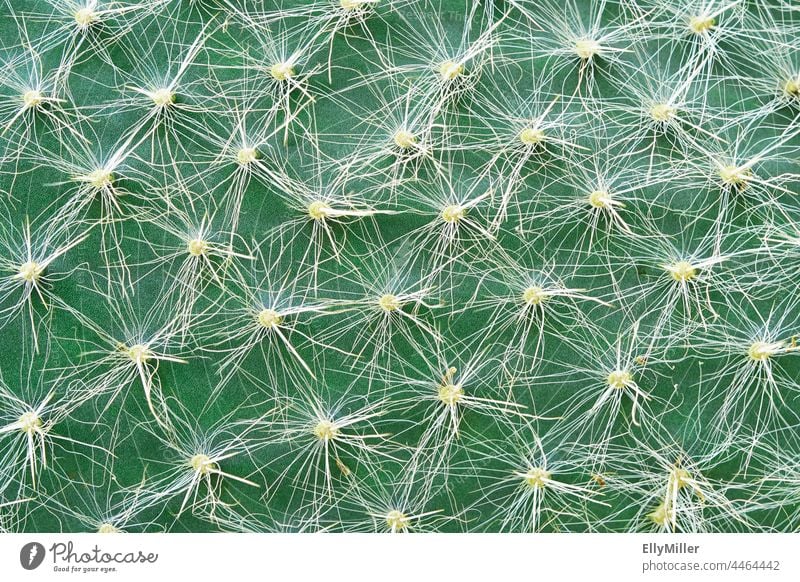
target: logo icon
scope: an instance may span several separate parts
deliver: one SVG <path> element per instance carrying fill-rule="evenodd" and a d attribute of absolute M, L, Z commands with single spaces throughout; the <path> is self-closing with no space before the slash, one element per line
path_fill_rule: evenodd
<path fill-rule="evenodd" d="M 27 570 L 33 570 L 39 567 L 45 558 L 45 549 L 43 545 L 37 542 L 30 542 L 23 546 L 20 552 L 20 562 L 23 568 Z"/>

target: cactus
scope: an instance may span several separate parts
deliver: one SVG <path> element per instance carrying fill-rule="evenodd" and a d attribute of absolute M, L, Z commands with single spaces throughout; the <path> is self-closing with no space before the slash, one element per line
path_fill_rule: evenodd
<path fill-rule="evenodd" d="M 280 0 L 7 0 L 0 24 L 0 531 L 54 532 L 247 531 L 418 532 L 744 532 L 798 530 L 800 427 L 800 164 L 800 13 L 785 0 Z"/>

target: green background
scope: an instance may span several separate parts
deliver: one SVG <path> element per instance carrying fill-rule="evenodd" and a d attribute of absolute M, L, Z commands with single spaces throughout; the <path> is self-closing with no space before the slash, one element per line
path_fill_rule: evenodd
<path fill-rule="evenodd" d="M 55 470 L 46 471 L 36 500 L 26 506 L 21 527 L 29 531 L 84 531 L 88 528 L 69 512 L 90 513 L 94 499 L 102 508 L 111 492 L 135 487 L 171 453 L 142 423 L 150 421 L 138 382 L 94 424 L 106 398 L 84 405 L 57 427 L 60 433 L 113 450 L 115 461 L 96 454 L 113 479 L 69 448 L 54 450 Z M 125 75 L 145 62 L 164 67 L 211 21 L 214 28 L 228 16 L 216 2 L 170 2 L 152 18 L 139 23 L 107 51 L 116 68 L 90 54 L 75 66 L 69 78 L 70 104 L 89 118 L 77 127 L 93 140 L 92 150 L 107 152 L 143 115 L 141 108 L 116 113 Z M 356 84 L 358 72 L 374 71 L 374 48 L 358 26 L 334 37 L 332 83 L 324 72 L 310 77 L 309 90 L 318 100 L 297 119 L 310 127 L 312 111 L 327 169 L 321 174 L 326 181 L 338 172 L 336 163 L 357 153 L 363 131 L 353 104 L 363 113 L 379 109 L 376 93 L 390 90 L 386 80 L 365 88 Z M 655 436 L 634 427 L 631 436 L 627 400 L 613 430 L 623 442 L 676 440 L 690 456 L 708 451 L 709 420 L 696 412 L 697 401 L 725 391 L 725 378 L 717 385 L 699 385 L 698 359 L 676 344 L 642 374 L 641 388 L 680 406 L 660 419 L 671 434 Z M 612 345 L 633 318 L 619 309 L 588 307 L 593 328 L 554 324 L 542 364 L 512 387 L 516 401 L 555 417 L 580 378 L 570 378 L 564 363 L 587 362 L 601 346 Z M 20 316 L 1 329 L 0 367 L 4 381 L 21 395 L 36 393 L 35 381 L 64 394 L 59 375 L 85 359 L 81 341 L 93 335 L 68 313 L 56 311 L 46 321 L 40 353 L 30 353 L 30 323 Z M 61 144 L 41 126 L 17 162 L 4 160 L 0 183 L 10 223 L 19 230 L 27 216 L 37 225 L 56 219 L 66 177 L 46 161 L 63 153 Z M 224 115 L 209 113 L 227 107 L 207 82 L 212 72 L 223 80 L 241 77 L 240 60 L 224 50 L 243 46 L 257 53 L 257 43 L 233 18 L 226 29 L 215 29 L 178 89 L 178 104 L 201 104 L 206 112 L 179 112 L 225 137 L 230 128 Z M 421 310 L 421 316 L 441 328 L 446 353 L 470 352 L 462 338 L 478 338 L 497 358 L 510 340 L 509 335 L 485 333 L 490 310 L 459 309 L 473 295 L 480 275 L 501 256 L 484 256 L 478 250 L 456 265 L 452 288 L 442 290 L 444 308 Z M 692 249 L 718 217 L 718 196 L 711 184 L 693 184 L 691 177 L 681 184 L 661 184 L 641 190 L 639 200 L 668 201 L 651 216 L 655 227 Z M 493 459 L 481 458 L 477 470 L 469 470 L 469 447 L 458 443 L 451 464 L 454 473 L 426 505 L 463 518 L 442 523 L 444 531 L 495 530 L 494 509 L 483 495 Z M 51 266 L 72 275 L 53 284 L 52 293 L 111 332 L 119 333 L 121 323 L 108 313 L 103 297 L 86 289 L 93 281 L 104 288 L 98 228 L 88 239 Z M 575 67 L 559 68 L 542 58 L 527 60 L 515 57 L 482 74 L 473 93 L 487 97 L 500 82 L 519 94 L 557 94 L 577 83 Z M 219 356 L 191 347 L 186 365 L 162 363 L 157 371 L 165 394 L 180 400 L 192 414 L 201 414 L 217 379 Z M 535 268 L 538 254 L 560 266 L 569 263 L 578 244 L 573 224 L 537 219 L 529 225 L 523 244 L 511 231 L 500 234 L 498 244 L 528 267 Z M 470 114 L 471 96 L 467 95 L 439 120 L 468 146 L 450 153 L 457 189 L 473 180 L 492 156 L 479 146 L 493 135 L 485 120 Z M 246 190 L 237 232 L 243 240 L 261 242 L 296 213 L 274 187 L 253 179 Z M 266 529 L 298 529 L 288 484 L 267 492 L 226 481 L 222 499 L 234 499 Z M 210 427 L 221 418 L 247 419 L 255 415 L 244 403 L 265 401 L 273 394 L 237 375 L 198 420 L 199 427 Z M 119 169 L 119 183 L 132 193 L 122 201 L 127 212 L 154 206 L 152 190 L 170 184 L 175 172 L 133 161 Z M 25 16 L 52 12 L 48 2 L 10 2 L 20 22 L 9 18 L 4 4 L 0 24 L 4 58 L 17 54 L 21 22 L 34 43 L 58 23 Z M 593 131 L 611 154 L 627 147 L 631 129 L 614 123 L 614 109 L 599 123 L 576 101 L 571 104 L 577 142 L 594 149 Z M 138 514 L 130 531 L 218 531 L 215 523 L 186 512 L 176 519 L 181 497 Z M 705 93 L 706 104 L 732 118 L 756 108 L 769 96 L 724 76 Z M 410 22 L 438 23 L 457 47 L 471 2 L 452 1 L 417 3 L 416 10 L 400 7 Z M 326 349 L 318 363 L 319 381 L 309 387 L 333 401 L 346 390 L 365 391 L 363 380 L 353 385 L 352 360 Z M 568 192 L 571 167 L 555 157 L 545 171 L 530 161 L 518 197 L 523 214 L 545 188 Z M 227 461 L 224 470 L 269 484 L 280 471 L 287 445 L 274 445 Z M 723 247 L 756 248 L 761 227 L 775 216 L 736 201 L 729 216 L 730 233 Z M 315 154 L 295 123 L 286 145 L 278 134 L 269 143 L 273 155 L 299 176 L 312 178 Z M 162 269 L 134 268 L 135 291 L 129 302 L 140 318 L 155 306 L 169 281 L 169 265 Z M 153 224 L 127 219 L 123 249 L 132 265 L 153 259 L 153 249 L 143 242 L 175 244 Z M 624 237 L 611 236 L 604 244 L 627 287 L 661 276 L 652 265 L 638 264 Z M 371 240 L 394 241 L 429 222 L 431 216 L 405 212 L 363 223 Z M 581 254 L 581 263 L 570 283 L 609 298 L 611 281 L 603 252 Z M 610 105 L 630 98 L 625 85 L 632 68 L 600 61 L 596 68 L 596 94 Z M 744 474 L 735 444 L 729 461 L 712 466 L 706 477 L 746 485 L 730 495 L 746 497 L 759 475 L 758 461 Z M 406 23 L 381 2 L 366 26 L 377 41 L 402 47 Z M 378 420 L 381 430 L 412 446 L 419 434 L 420 408 L 388 414 Z M 195 164 L 216 154 L 216 145 L 195 134 L 172 156 L 188 180 L 197 175 Z M 227 191 L 222 183 L 231 168 L 218 168 L 189 187 L 206 208 L 224 207 Z M 472 410 L 463 415 L 463 444 L 502 439 L 508 430 Z M 620 531 L 634 508 L 624 494 L 609 495 L 613 510 L 593 509 L 596 530 Z M 525 20 L 512 8 L 496 48 L 499 55 L 525 53 Z M 781 108 L 757 124 L 747 135 L 772 140 L 795 118 L 796 106 Z M 379 473 L 358 472 L 359 463 L 351 461 L 365 484 L 375 479 L 390 491 L 403 473 L 403 464 L 381 460 Z M 683 58 L 656 40 L 639 43 L 665 71 L 679 67 Z M 467 33 L 473 39 L 508 6 L 500 2 L 478 7 Z M 782 290 L 756 289 L 762 313 L 779 299 L 797 297 L 796 280 L 788 279 Z M 798 526 L 785 518 L 798 508 L 756 514 L 756 522 L 791 530 Z M 300 326 L 313 336 L 335 332 L 336 314 Z M 347 187 L 376 199 L 386 194 L 381 184 L 355 178 Z M 342 252 L 358 267 L 368 247 L 351 234 Z M 725 264 L 729 279 L 755 272 L 749 255 Z M 656 149 L 666 164 L 680 162 L 682 155 L 667 138 L 659 137 Z M 758 171 L 771 175 L 796 171 L 794 154 Z M 404 347 L 400 353 L 407 373 L 431 360 Z M 735 62 L 753 62 L 734 38 L 720 49 Z M 399 188 L 399 207 L 418 207 L 413 180 Z M 354 286 L 331 276 L 322 287 L 334 299 Z M 331 529 L 362 517 L 344 501 Z M 263 361 L 254 352 L 243 365 L 248 374 L 264 379 Z M 61 58 L 57 47 L 41 55 L 42 71 L 51 71 Z M 725 358 L 703 357 L 705 378 L 724 366 Z M 711 118 L 708 127 L 735 142 L 736 131 Z M 298 254 L 307 246 L 307 228 L 287 244 Z M 629 208 L 627 214 L 635 231 L 648 228 L 636 220 L 647 209 Z M 325 64 L 328 46 L 322 46 L 305 67 Z M 614 24 L 619 8 L 609 3 L 602 22 Z M 504 392 L 511 381 L 499 374 L 487 378 Z M 796 380 L 800 370 L 791 360 L 780 373 Z M 389 255 L 409 252 L 402 239 L 389 245 Z M 274 10 L 272 3 L 247 2 L 249 11 Z M 645 168 L 646 155 L 631 157 L 631 168 Z M 276 386 L 277 394 L 297 394 L 296 385 Z M 4 135 L 0 147 L 14 148 L 14 132 Z M 310 362 L 319 351 L 306 345 L 299 349 Z M 216 291 L 213 283 L 201 305 L 213 305 Z M 287 28 L 308 25 L 304 18 L 286 19 Z M 536 379 L 563 374 L 563 381 L 538 384 Z M 721 326 L 741 323 L 723 310 Z M 796 209 L 795 199 L 778 194 L 785 208 Z M 740 301 L 733 295 L 713 297 L 721 304 Z M 96 203 L 89 211 L 88 222 L 100 217 Z M 647 313 L 650 306 L 637 304 L 635 316 Z M 57 500 L 70 510 L 57 511 L 49 500 Z M 145 144 L 136 153 L 144 160 L 150 155 Z M 13 91 L 4 86 L 2 100 L 13 99 Z M 325 271 L 345 270 L 328 260 Z M 797 412 L 797 402 L 790 393 L 786 403 Z M 586 524 L 550 527 L 586 530 Z M 702 214 L 704 218 L 692 227 L 688 218 Z M 537 428 L 545 434 L 552 423 L 540 422 Z M 715 62 L 713 76 L 728 71 Z M 216 227 L 226 228 L 220 213 Z M 337 347 L 348 349 L 347 337 Z"/>

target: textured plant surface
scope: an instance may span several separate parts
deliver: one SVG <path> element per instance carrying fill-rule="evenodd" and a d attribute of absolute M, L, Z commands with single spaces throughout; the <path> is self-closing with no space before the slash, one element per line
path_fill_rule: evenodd
<path fill-rule="evenodd" d="M 120 0 L 2 0 L 0 16 L 0 531 L 792 531 L 800 528 L 800 207 L 800 11 L 792 0 Z"/>

